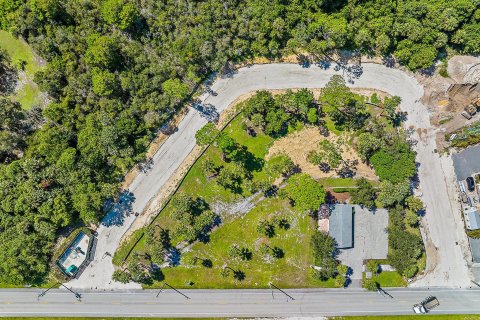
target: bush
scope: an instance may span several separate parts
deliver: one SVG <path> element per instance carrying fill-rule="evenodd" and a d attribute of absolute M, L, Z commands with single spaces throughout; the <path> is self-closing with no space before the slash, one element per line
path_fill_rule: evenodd
<path fill-rule="evenodd" d="M 471 238 L 477 239 L 480 238 L 480 229 L 476 229 L 478 230 L 469 230 L 467 231 L 467 235 Z"/>
<path fill-rule="evenodd" d="M 363 282 L 363 288 L 364 288 L 370 291 L 375 291 L 379 288 L 379 284 L 375 281 L 371 279 L 365 279 Z"/>
<path fill-rule="evenodd" d="M 418 271 L 418 269 L 417 265 L 413 265 L 404 270 L 405 271 L 401 274 L 407 278 L 411 278 L 415 276 L 415 275 Z"/>
<path fill-rule="evenodd" d="M 112 276 L 112 280 L 122 283 L 128 283 L 130 280 L 130 274 L 125 271 L 120 269 L 116 269 L 118 270 L 115 270 Z"/>

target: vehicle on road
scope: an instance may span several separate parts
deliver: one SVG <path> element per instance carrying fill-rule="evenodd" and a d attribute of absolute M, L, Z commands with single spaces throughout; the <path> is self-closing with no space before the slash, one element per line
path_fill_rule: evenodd
<path fill-rule="evenodd" d="M 472 115 L 471 115 L 468 113 L 464 111 L 460 114 L 468 120 L 472 119 Z"/>
<path fill-rule="evenodd" d="M 475 185 L 474 178 L 472 177 L 468 177 L 466 178 L 467 186 L 468 190 L 472 192 L 475 190 Z"/>
<path fill-rule="evenodd" d="M 437 298 L 433 296 L 429 296 L 421 302 L 418 304 L 414 304 L 413 309 L 414 313 L 420 314 L 424 314 L 430 312 L 430 310 L 436 307 L 440 304 Z"/>

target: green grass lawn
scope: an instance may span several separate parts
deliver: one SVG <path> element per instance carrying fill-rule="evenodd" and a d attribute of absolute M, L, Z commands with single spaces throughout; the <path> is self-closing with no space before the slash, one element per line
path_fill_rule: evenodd
<path fill-rule="evenodd" d="M 272 198 L 266 198 L 257 204 L 253 210 L 222 225 L 211 233 L 209 243 L 196 242 L 190 250 L 182 255 L 182 260 L 186 265 L 162 269 L 166 281 L 173 286 L 184 288 L 266 288 L 270 281 L 284 288 L 293 287 L 334 287 L 333 280 L 324 282 L 313 279 L 309 274 L 309 267 L 313 262 L 313 257 L 309 245 L 310 238 L 313 232 L 315 223 L 311 217 L 296 212 L 287 202 Z M 291 226 L 288 230 L 282 230 L 277 227 L 275 236 L 270 239 L 256 232 L 256 227 L 259 220 L 273 217 L 275 215 L 286 217 Z M 233 258 L 228 255 L 228 249 L 233 244 L 248 248 L 254 253 L 251 261 L 243 261 L 238 258 Z M 259 251 L 260 243 L 266 243 L 271 247 L 277 246 L 284 250 L 285 256 L 280 259 L 271 258 Z M 245 274 L 245 278 L 242 282 L 234 280 L 232 276 L 222 278 L 221 271 L 224 265 L 236 270 L 242 270 Z M 210 259 L 214 265 L 210 268 L 205 267 L 199 262 L 194 265 L 190 262 L 194 256 L 200 259 Z"/>
<path fill-rule="evenodd" d="M 310 238 L 315 229 L 315 221 L 309 216 L 296 212 L 287 201 L 276 198 L 265 198 L 260 194 L 250 199 L 253 209 L 242 212 L 233 213 L 227 209 L 221 213 L 221 224 L 210 233 L 208 243 L 195 242 L 181 256 L 181 265 L 174 267 L 166 267 L 162 269 L 165 279 L 170 285 L 181 288 L 267 288 L 270 281 L 284 288 L 295 287 L 335 287 L 334 280 L 324 281 L 317 280 L 311 276 L 310 266 L 313 262 L 313 255 L 310 249 Z M 184 192 L 194 197 L 201 197 L 212 206 L 221 203 L 227 206 L 244 201 L 253 194 L 246 190 L 237 195 L 218 185 L 214 179 L 207 179 L 201 168 L 202 159 L 209 158 L 221 165 L 221 151 L 212 145 L 188 173 L 179 189 L 180 192 Z M 260 132 L 254 137 L 248 136 L 242 126 L 242 114 L 227 126 L 224 131 L 259 159 L 264 159 L 274 139 Z M 271 220 L 275 215 L 285 217 L 290 225 L 288 231 L 276 227 L 276 235 L 270 239 L 256 231 L 258 220 L 265 219 Z M 168 204 L 157 217 L 154 223 L 174 231 L 179 222 L 172 218 L 173 207 Z M 244 261 L 229 256 L 228 249 L 234 244 L 247 248 L 253 252 L 252 260 Z M 275 159 L 272 159 L 259 170 L 253 172 L 253 180 L 273 182 L 275 178 L 268 170 L 268 166 Z M 276 246 L 284 251 L 284 258 L 276 259 L 259 251 L 262 243 L 266 243 L 272 248 Z M 227 278 L 220 275 L 224 266 L 244 272 L 245 280 L 234 280 L 232 272 Z M 133 250 L 141 253 L 145 248 L 145 239 L 142 239 Z M 201 260 L 209 259 L 212 263 L 212 267 L 203 267 Z M 178 244 L 180 239 L 172 234 L 172 244 Z M 157 287 L 161 284 L 157 282 L 147 287 Z M 126 247 L 121 249 L 123 254 L 130 249 Z M 198 261 L 194 264 L 193 257 L 197 257 Z"/>
<path fill-rule="evenodd" d="M 372 277 L 373 280 L 379 283 L 381 287 L 405 287 L 407 284 L 405 280 L 398 272 L 394 271 L 384 271 L 379 274 L 375 276 Z"/>
<path fill-rule="evenodd" d="M 10 97 L 21 104 L 24 109 L 29 109 L 33 106 L 41 102 L 40 91 L 37 85 L 33 81 L 34 74 L 42 68 L 39 64 L 33 52 L 26 42 L 16 38 L 6 31 L 0 30 L 0 48 L 5 50 L 10 57 L 12 65 L 18 69 L 21 61 L 25 63 L 24 69 L 25 75 L 23 80 L 20 76 L 18 80 L 23 82 L 23 85 L 20 90 Z"/>

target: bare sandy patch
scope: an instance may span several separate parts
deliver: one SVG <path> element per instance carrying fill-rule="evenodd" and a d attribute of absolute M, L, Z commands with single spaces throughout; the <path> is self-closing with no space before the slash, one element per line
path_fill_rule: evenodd
<path fill-rule="evenodd" d="M 307 127 L 299 131 L 295 132 L 275 141 L 271 147 L 266 157 L 267 160 L 277 155 L 284 154 L 288 155 L 296 165 L 300 167 L 302 171 L 309 174 L 316 179 L 337 177 L 335 171 L 331 171 L 326 173 L 321 171 L 318 166 L 311 164 L 307 159 L 308 154 L 312 151 L 318 150 L 318 143 L 323 140 L 328 140 L 333 143 L 340 143 L 343 147 L 342 157 L 346 160 L 358 160 L 357 173 L 357 177 L 364 177 L 370 180 L 378 180 L 372 168 L 361 161 L 356 152 L 348 143 L 352 141 L 352 137 L 346 133 L 339 136 L 332 133 L 327 137 L 322 136 L 317 127 Z"/>

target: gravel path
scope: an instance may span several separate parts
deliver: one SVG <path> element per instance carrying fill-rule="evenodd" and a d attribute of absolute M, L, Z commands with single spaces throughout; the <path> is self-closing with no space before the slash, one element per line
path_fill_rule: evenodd
<path fill-rule="evenodd" d="M 433 243 L 438 248 L 437 266 L 435 272 L 425 278 L 429 286 L 441 285 L 446 286 L 463 286 L 469 282 L 468 271 L 460 246 L 455 243 L 467 241 L 465 234 L 460 231 L 460 216 L 451 202 L 447 192 L 447 182 L 444 177 L 441 160 L 433 151 L 435 147 L 434 135 L 430 123 L 427 108 L 419 102 L 423 94 L 423 89 L 414 78 L 399 70 L 375 64 L 363 64 L 363 74 L 350 85 L 359 88 L 370 88 L 384 91 L 402 98 L 401 108 L 409 114 L 406 125 L 422 129 L 427 134 L 425 139 L 417 145 L 418 160 L 421 164 L 419 170 L 424 201 L 427 206 L 427 215 L 425 222 L 429 229 Z M 304 68 L 295 64 L 268 64 L 241 68 L 233 76 L 215 81 L 211 87 L 218 95 L 204 95 L 201 100 L 216 107 L 217 111 L 221 112 L 238 97 L 249 92 L 262 89 L 321 88 L 326 84 L 332 75 L 342 73 L 331 68 L 325 70 L 315 66 Z M 195 132 L 208 121 L 198 111 L 191 109 L 179 125 L 178 131 L 171 135 L 154 156 L 152 168 L 146 173 L 139 174 L 128 189 L 134 196 L 132 207 L 133 212 L 142 212 L 161 189 L 167 180 L 180 165 L 195 145 Z M 129 228 L 135 219 L 134 215 L 124 216 L 122 224 L 110 226 L 100 226 L 98 230 L 98 243 L 94 261 L 88 266 L 79 279 L 71 281 L 69 285 L 76 288 L 101 289 L 119 289 L 140 288 L 137 284 L 124 285 L 111 281 L 113 269 L 110 256 L 104 253 L 114 254 L 123 235 Z M 447 272 L 450 276 L 437 278 Z"/>

